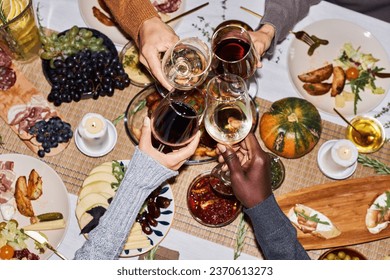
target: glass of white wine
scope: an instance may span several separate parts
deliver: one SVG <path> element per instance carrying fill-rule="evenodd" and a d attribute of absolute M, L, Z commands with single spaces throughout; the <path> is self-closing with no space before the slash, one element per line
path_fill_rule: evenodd
<path fill-rule="evenodd" d="M 247 89 L 246 82 L 240 77 L 236 75 L 226 73 L 212 78 L 207 85 L 207 106 L 204 118 L 204 126 L 210 136 L 216 141 L 225 145 L 231 146 L 238 143 L 244 139 L 251 130 L 253 121 L 252 122 L 251 100 Z M 220 179 L 223 184 L 218 186 L 214 186 L 215 190 L 226 195 L 232 195 L 230 184 L 230 173 L 221 169 L 222 165 L 218 164 L 212 171 L 212 174 Z"/>
<path fill-rule="evenodd" d="M 212 57 L 210 49 L 205 42 L 195 37 L 188 37 L 180 40 L 172 47 L 166 51 L 162 59 L 162 72 L 168 82 L 175 88 L 181 90 L 189 90 L 203 83 L 208 75 Z"/>

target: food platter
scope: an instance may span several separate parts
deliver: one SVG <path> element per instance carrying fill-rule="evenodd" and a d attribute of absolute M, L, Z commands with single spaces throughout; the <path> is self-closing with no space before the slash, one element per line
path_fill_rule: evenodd
<path fill-rule="evenodd" d="M 325 19 L 314 23 L 303 28 L 307 33 L 329 41 L 329 45 L 321 45 L 315 50 L 313 55 L 309 56 L 307 53 L 309 46 L 303 42 L 295 38 L 291 42 L 288 53 L 288 64 L 290 79 L 301 96 L 309 101 L 321 111 L 328 114 L 337 115 L 333 110 L 335 106 L 335 98 L 330 96 L 330 93 L 319 96 L 313 96 L 308 94 L 303 88 L 303 83 L 298 78 L 299 75 L 324 66 L 328 63 L 333 63 L 335 59 L 339 57 L 344 43 L 350 43 L 356 48 L 360 47 L 360 52 L 367 54 L 371 54 L 380 60 L 375 65 L 381 68 L 384 68 L 383 72 L 390 72 L 390 61 L 387 53 L 385 49 L 369 30 L 347 21 L 336 19 Z M 383 79 L 377 78 L 375 81 L 376 86 L 384 88 L 385 94 L 372 94 L 370 90 L 361 91 L 360 96 L 362 100 L 358 102 L 356 114 L 363 114 L 372 110 L 382 102 L 388 93 L 390 86 L 390 79 Z M 346 102 L 345 108 L 337 108 L 344 116 L 354 116 L 354 101 Z M 351 92 L 350 86 L 346 80 L 344 90 Z M 331 77 L 326 81 L 331 83 Z"/>
<path fill-rule="evenodd" d="M 130 100 L 125 113 L 124 122 L 126 131 L 130 139 L 134 145 L 138 145 L 140 135 L 144 117 L 148 115 L 149 109 L 147 105 L 146 99 L 149 95 L 161 92 L 154 83 L 138 93 Z M 200 144 L 192 157 L 186 161 L 186 165 L 191 165 L 207 163 L 215 160 L 216 155 L 213 155 L 217 143 L 209 136 L 201 124 L 200 129 L 202 133 Z M 257 127 L 259 119 L 259 109 L 254 99 L 252 98 L 251 106 L 253 122 L 252 131 L 254 132 Z M 163 98 L 158 94 L 156 95 L 160 98 Z M 206 148 L 206 153 L 202 152 Z"/>
<path fill-rule="evenodd" d="M 114 43 L 117 47 L 122 48 L 131 38 L 122 31 L 116 26 L 108 26 L 100 22 L 93 14 L 92 7 L 100 7 L 98 0 L 89 0 L 87 1 L 83 0 L 79 0 L 78 3 L 80 12 L 83 19 L 87 26 L 91 28 L 96 29 L 107 35 Z M 187 1 L 183 0 L 181 4 L 179 9 L 174 13 L 166 14 L 167 19 L 172 18 L 186 10 L 185 9 L 186 2 Z M 172 28 L 177 24 L 178 21 L 175 21 L 169 24 Z M 105 12 L 101 9 L 104 14 Z"/>
<path fill-rule="evenodd" d="M 49 166 L 42 161 L 32 157 L 20 154 L 2 154 L 0 157 L 0 161 L 14 161 L 14 171 L 17 177 L 22 176 L 28 176 L 31 170 L 35 169 L 42 178 L 43 184 L 42 188 L 43 192 L 42 196 L 38 199 L 31 202 L 36 215 L 52 212 L 61 212 L 66 223 L 66 227 L 62 229 L 50 230 L 41 231 L 47 236 L 49 242 L 54 248 L 58 248 L 63 240 L 67 230 L 70 210 L 68 195 L 65 185 L 59 175 Z M 34 247 L 34 242 L 29 239 L 26 242 L 30 251 L 38 255 L 43 260 L 48 259 L 54 253 L 50 250 L 46 250 L 44 254 L 38 254 Z M 29 218 L 21 215 L 17 209 L 13 218 L 19 223 L 19 228 L 30 224 Z M 3 218 L 0 214 L 0 222 L 4 221 Z"/>
<path fill-rule="evenodd" d="M 114 162 L 120 165 L 121 169 L 124 171 L 130 160 L 120 160 L 118 161 L 106 162 L 92 169 L 90 173 L 86 178 L 80 191 L 76 207 L 76 216 L 81 230 L 83 229 L 85 222 L 82 221 L 82 215 L 87 212 L 83 210 L 84 213 L 78 213 L 82 203 L 80 203 L 87 195 L 91 195 L 95 197 L 102 195 L 105 197 L 106 201 L 104 208 L 108 207 L 110 201 L 115 194 L 115 190 L 110 190 L 109 193 L 101 188 L 101 181 L 111 183 L 113 173 L 107 170 L 112 170 L 112 163 Z M 135 249 L 124 249 L 120 255 L 120 257 L 134 257 L 145 253 L 151 250 L 161 242 L 167 234 L 171 226 L 173 220 L 175 204 L 174 203 L 173 194 L 170 186 L 167 184 L 158 188 L 158 195 L 170 200 L 169 206 L 165 208 L 161 208 L 159 217 L 156 218 L 157 224 L 154 226 L 150 226 L 151 231 L 150 234 L 142 234 L 144 239 L 149 241 L 147 246 Z M 101 204 L 96 200 L 90 202 L 90 205 L 85 207 L 85 209 L 90 209 Z M 130 232 L 128 239 L 126 243 L 130 242 L 134 236 L 132 235 L 133 229 Z M 85 190 L 91 186 L 94 190 L 85 195 Z M 137 233 L 137 241 L 141 235 Z M 84 234 L 87 239 L 89 234 Z M 99 178 L 97 179 L 92 179 L 92 177 Z M 136 222 L 137 226 L 141 223 Z M 100 174 L 97 177 L 96 174 Z"/>

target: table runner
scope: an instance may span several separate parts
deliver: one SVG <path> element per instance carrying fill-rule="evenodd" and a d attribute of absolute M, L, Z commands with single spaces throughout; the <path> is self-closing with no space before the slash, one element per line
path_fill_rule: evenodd
<path fill-rule="evenodd" d="M 134 150 L 134 146 L 127 135 L 122 120 L 116 127 L 118 131 L 118 141 L 113 151 L 105 156 L 97 158 L 91 158 L 81 153 L 77 148 L 73 139 L 65 151 L 53 157 L 46 156 L 42 160 L 53 168 L 61 177 L 70 193 L 77 194 L 82 182 L 92 168 L 104 162 L 117 159 L 121 160 L 130 159 Z M 223 228 L 209 228 L 201 225 L 194 220 L 188 211 L 186 201 L 187 188 L 195 176 L 203 172 L 210 171 L 216 162 L 201 165 L 185 166 L 171 184 L 175 200 L 175 214 L 172 226 L 176 229 L 226 246 L 234 248 L 235 237 L 238 220 Z M 333 181 L 322 174 L 317 166 L 316 158 L 318 150 L 322 144 L 328 140 L 344 138 L 345 127 L 334 124 L 323 120 L 323 129 L 320 141 L 310 153 L 299 159 L 282 159 L 286 169 L 286 177 L 281 187 L 275 192 L 276 196 L 302 188 Z M 100 113 L 109 120 L 113 120 L 123 113 L 132 97 L 140 91 L 139 87 L 131 86 L 122 91 L 116 90 L 114 97 L 102 97 L 97 100 L 83 100 L 77 103 L 62 104 L 58 109 L 66 121 L 75 129 L 84 114 L 91 112 Z M 0 148 L 1 153 L 20 153 L 36 157 L 19 139 L 15 133 L 10 129 L 4 120 L 0 119 L 1 128 L 0 133 L 4 143 Z M 37 88 L 46 95 L 51 89 L 42 72 L 41 62 L 38 58 L 29 63 L 20 63 L 16 65 Z M 352 246 L 363 253 L 370 259 L 380 259 L 389 254 L 390 238 L 389 239 Z M 243 252 L 261 258 L 263 257 L 254 238 L 253 232 L 249 226 Z M 390 144 L 386 143 L 381 150 L 369 156 L 390 165 Z M 373 170 L 359 164 L 351 179 L 376 175 Z M 261 98 L 255 98 L 260 110 L 260 115 L 270 107 L 271 103 Z M 308 251 L 311 258 L 316 259 L 324 250 Z M 255 135 L 260 139 L 258 129 Z M 207 258 L 207 251 L 204 256 Z"/>

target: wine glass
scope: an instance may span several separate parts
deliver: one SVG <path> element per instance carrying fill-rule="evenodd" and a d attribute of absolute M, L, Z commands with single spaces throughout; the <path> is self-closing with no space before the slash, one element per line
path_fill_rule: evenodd
<path fill-rule="evenodd" d="M 251 101 L 247 88 L 246 83 L 241 77 L 233 74 L 226 73 L 214 77 L 210 80 L 207 86 L 207 106 L 204 118 L 204 126 L 209 135 L 216 141 L 223 144 L 231 146 L 243 140 L 251 130 L 253 122 L 252 120 Z M 222 163 L 213 168 L 211 174 L 219 178 L 222 184 L 213 186 L 216 191 L 228 195 L 233 195 L 230 185 L 230 171 L 221 171 Z"/>
<path fill-rule="evenodd" d="M 237 75 L 244 79 L 247 83 L 248 90 L 256 94 L 257 90 L 257 83 L 255 78 L 254 80 L 254 74 L 257 68 L 257 63 L 259 57 L 254 47 L 250 36 L 247 29 L 243 27 L 246 25 L 240 25 L 227 21 L 227 24 L 222 23 L 218 29 L 213 34 L 211 42 L 211 47 L 213 54 L 213 58 L 211 64 L 211 68 L 216 75 L 221 74 L 228 73 Z M 250 85 L 253 87 L 251 90 Z"/>
<path fill-rule="evenodd" d="M 188 38 L 184 38 L 180 40 L 172 47 L 167 51 L 165 53 L 162 59 L 162 72 L 168 82 L 175 88 L 181 90 L 189 90 L 203 83 L 207 76 L 208 75 L 211 62 L 212 53 L 206 43 L 195 37 L 190 37 Z"/>
<path fill-rule="evenodd" d="M 162 100 L 152 114 L 151 121 L 152 133 L 156 140 L 160 143 L 159 150 L 162 151 L 166 145 L 172 148 L 184 146 L 190 142 L 195 136 L 203 119 L 204 113 L 207 106 L 207 96 L 200 90 L 194 87 L 193 89 L 185 91 L 174 89 L 169 92 Z"/>

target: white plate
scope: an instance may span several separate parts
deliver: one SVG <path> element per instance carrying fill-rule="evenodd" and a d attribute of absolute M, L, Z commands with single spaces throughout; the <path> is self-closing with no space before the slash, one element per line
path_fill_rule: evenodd
<path fill-rule="evenodd" d="M 162 187 L 160 194 L 165 197 L 171 200 L 170 206 L 165 209 L 160 209 L 161 213 L 159 217 L 156 219 L 159 224 L 155 227 L 151 227 L 153 232 L 149 235 L 147 235 L 150 241 L 150 246 L 144 248 L 128 250 L 123 250 L 120 256 L 123 257 L 132 257 L 140 255 L 149 251 L 159 244 L 164 238 L 167 234 L 172 224 L 174 213 L 174 200 L 172 191 L 170 186 L 167 184 Z M 129 160 L 119 160 L 125 168 L 129 164 Z"/>
<path fill-rule="evenodd" d="M 109 37 L 114 43 L 117 47 L 122 48 L 131 38 L 118 29 L 117 27 L 113 26 L 107 26 L 100 22 L 93 14 L 93 9 L 92 11 L 93 5 L 97 7 L 104 13 L 105 13 L 103 9 L 101 9 L 98 0 L 78 0 L 79 9 L 82 17 L 87 26 L 91 28 L 95 29 L 103 33 Z M 186 1 L 183 0 L 180 7 L 176 12 L 168 14 L 169 18 L 172 18 L 184 12 L 185 10 Z M 177 20 L 169 24 L 172 28 L 181 20 Z"/>
<path fill-rule="evenodd" d="M 32 169 L 35 169 L 42 178 L 43 184 L 43 192 L 41 197 L 37 200 L 31 202 L 36 215 L 51 212 L 61 212 L 66 222 L 66 227 L 63 229 L 42 231 L 48 238 L 49 242 L 54 248 L 58 248 L 64 237 L 67 230 L 70 208 L 67 190 L 60 176 L 49 166 L 40 160 L 32 157 L 20 154 L 2 154 L 0 157 L 0 161 L 14 161 L 14 170 L 17 179 L 20 176 L 26 176 L 27 180 Z M 45 254 L 38 254 L 37 250 L 34 249 L 34 242 L 29 238 L 26 242 L 30 251 L 38 255 L 42 260 L 47 259 L 54 253 L 50 250 L 46 250 Z M 29 218 L 22 215 L 16 210 L 14 218 L 19 224 L 19 228 L 30 224 Z M 0 222 L 3 221 L 1 214 L 0 216 Z"/>
<path fill-rule="evenodd" d="M 320 96 L 310 96 L 302 87 L 303 83 L 298 79 L 298 75 L 323 66 L 328 63 L 334 62 L 334 59 L 338 58 L 343 45 L 348 42 L 352 43 L 354 48 L 361 47 L 360 51 L 364 53 L 371 53 L 374 57 L 379 59 L 375 66 L 385 68 L 384 72 L 390 72 L 390 63 L 389 58 L 384 48 L 376 38 L 372 35 L 370 31 L 352 23 L 346 21 L 335 19 L 328 19 L 314 23 L 302 29 L 310 34 L 329 41 L 329 45 L 322 45 L 315 50 L 313 55 L 309 56 L 307 53 L 309 46 L 303 42 L 294 38 L 291 43 L 288 54 L 288 63 L 290 78 L 301 96 L 312 103 L 321 111 L 333 115 L 337 114 L 332 110 L 335 106 L 335 98 L 331 97 L 330 93 Z M 390 86 L 390 79 L 383 79 L 377 78 L 375 84 L 385 89 L 385 94 L 379 95 L 373 95 L 369 89 L 359 94 L 362 100 L 357 103 L 357 114 L 363 114 L 370 111 L 380 104 L 388 93 Z M 341 113 L 347 116 L 354 116 L 353 101 L 346 103 L 345 108 L 337 108 Z M 351 92 L 350 85 L 346 84 L 345 90 Z"/>
<path fill-rule="evenodd" d="M 328 167 L 328 162 L 331 161 L 330 156 L 330 150 L 332 147 L 337 141 L 338 140 L 330 140 L 326 142 L 320 147 L 320 148 L 317 155 L 317 162 L 320 169 L 323 174 L 330 178 L 339 180 L 347 178 L 351 176 L 355 171 L 357 166 L 357 162 L 356 162 L 351 166 L 343 170 L 339 171 L 335 171 L 331 168 Z"/>
<path fill-rule="evenodd" d="M 108 129 L 108 141 L 103 149 L 98 151 L 89 148 L 83 141 L 78 132 L 78 129 L 76 129 L 75 134 L 75 143 L 78 149 L 84 154 L 91 157 L 100 157 L 105 155 L 109 153 L 115 146 L 117 142 L 117 131 L 115 127 L 111 121 L 107 120 L 106 121 Z"/>

